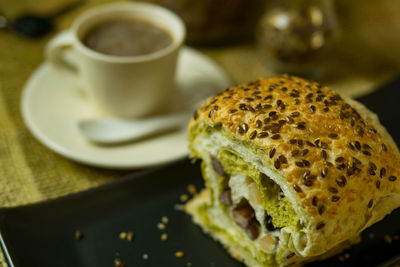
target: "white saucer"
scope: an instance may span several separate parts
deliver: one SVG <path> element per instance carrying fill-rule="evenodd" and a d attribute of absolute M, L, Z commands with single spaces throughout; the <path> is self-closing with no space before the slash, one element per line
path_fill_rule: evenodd
<path fill-rule="evenodd" d="M 118 169 L 141 168 L 169 162 L 186 156 L 188 152 L 187 148 L 186 131 L 174 132 L 135 143 L 130 143 L 117 146 L 99 146 L 87 141 L 77 133 L 75 126 L 78 120 L 97 117 L 92 111 L 85 98 L 85 94 L 77 87 L 76 77 L 45 62 L 37 68 L 25 85 L 22 97 L 22 115 L 26 125 L 33 135 L 43 144 L 52 150 L 72 160 L 93 166 L 107 168 Z M 182 49 L 178 63 L 177 80 L 177 88 L 170 106 L 193 110 L 199 101 L 222 90 L 231 85 L 230 80 L 224 71 L 208 57 L 190 48 L 186 47 Z"/>

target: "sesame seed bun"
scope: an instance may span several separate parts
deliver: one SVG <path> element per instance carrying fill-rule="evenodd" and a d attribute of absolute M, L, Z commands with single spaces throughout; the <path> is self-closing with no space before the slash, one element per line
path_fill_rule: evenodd
<path fill-rule="evenodd" d="M 189 125 L 189 138 L 191 157 L 203 159 L 203 172 L 208 192 L 208 200 L 196 200 L 188 204 L 188 212 L 194 215 L 195 221 L 247 264 L 251 266 L 277 266 L 320 259 L 338 252 L 347 244 L 354 243 L 361 231 L 378 221 L 400 205 L 400 158 L 397 146 L 374 114 L 358 102 L 341 96 L 332 90 L 317 83 L 288 75 L 259 79 L 254 82 L 227 89 L 218 95 L 207 100 L 194 114 Z M 233 183 L 231 178 L 238 170 L 222 175 L 213 168 L 213 158 L 225 162 L 221 155 L 222 150 L 231 152 L 252 169 L 265 175 L 259 177 L 243 167 L 243 175 L 253 179 L 261 195 L 259 203 L 249 200 L 260 228 L 259 236 L 249 243 L 235 239 L 235 233 L 246 231 L 232 220 L 232 208 L 219 203 L 219 194 Z M 297 227 L 282 225 L 278 233 L 265 230 L 262 217 L 269 213 L 268 203 L 263 191 L 268 190 L 262 180 L 268 178 L 279 187 L 298 219 Z M 262 262 L 260 239 L 269 235 L 276 236 L 280 240 L 272 252 L 273 260 Z M 210 226 L 213 222 L 220 225 L 225 232 L 214 233 Z M 207 223 L 197 214 L 201 205 L 207 212 Z M 223 185 L 217 183 L 219 177 L 226 177 Z M 235 189 L 241 197 L 250 196 Z M 232 169 L 226 164 L 222 164 L 224 169 Z M 247 188 L 249 184 L 243 183 L 243 188 Z M 223 220 L 218 217 L 228 217 Z"/>

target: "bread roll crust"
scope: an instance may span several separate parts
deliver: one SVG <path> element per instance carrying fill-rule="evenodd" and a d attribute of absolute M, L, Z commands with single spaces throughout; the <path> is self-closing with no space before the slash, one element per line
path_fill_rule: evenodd
<path fill-rule="evenodd" d="M 273 166 L 284 180 L 295 199 L 296 205 L 308 222 L 307 229 L 313 233 L 310 238 L 311 245 L 303 252 L 303 256 L 319 255 L 347 239 L 355 237 L 364 229 L 382 218 L 400 205 L 400 159 L 397 147 L 381 125 L 376 121 L 371 121 L 372 113 L 350 100 L 345 100 L 335 92 L 314 82 L 291 76 L 284 75 L 259 79 L 254 82 L 227 89 L 215 97 L 208 99 L 194 114 L 189 125 L 189 130 L 200 124 L 206 124 L 211 126 L 220 125 L 231 133 L 233 137 L 263 151 L 263 159 L 266 165 Z"/>

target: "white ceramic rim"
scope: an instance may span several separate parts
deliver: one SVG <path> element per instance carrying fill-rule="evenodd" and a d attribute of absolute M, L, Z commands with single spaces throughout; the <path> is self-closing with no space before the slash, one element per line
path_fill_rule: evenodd
<path fill-rule="evenodd" d="M 168 55 L 181 47 L 185 39 L 186 33 L 186 29 L 184 23 L 176 14 L 169 10 L 160 6 L 148 3 L 138 2 L 114 2 L 116 3 L 105 4 L 91 9 L 85 12 L 76 19 L 71 27 L 75 45 L 82 53 L 94 58 L 108 62 L 117 63 L 137 63 L 155 60 Z M 169 46 L 149 54 L 134 56 L 116 56 L 104 54 L 91 49 L 85 46 L 81 40 L 81 35 L 85 33 L 84 26 L 88 28 L 97 22 L 109 19 L 116 13 L 122 13 L 129 17 L 136 18 L 152 23 L 165 30 L 172 35 L 173 42 Z M 167 19 L 169 23 L 163 24 L 158 23 L 156 19 L 161 19 L 159 18 Z M 167 24 L 175 28 L 167 27 Z"/>

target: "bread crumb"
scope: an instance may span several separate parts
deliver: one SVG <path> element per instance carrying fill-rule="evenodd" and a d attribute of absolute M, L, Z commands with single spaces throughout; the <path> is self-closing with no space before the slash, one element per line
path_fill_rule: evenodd
<path fill-rule="evenodd" d="M 117 267 L 124 267 L 125 266 L 125 262 L 124 264 L 120 259 L 116 258 L 114 260 L 114 266 Z"/>
<path fill-rule="evenodd" d="M 375 238 L 375 234 L 373 233 L 369 233 L 368 237 L 371 239 L 374 239 Z"/>
<path fill-rule="evenodd" d="M 119 234 L 119 238 L 122 240 L 125 240 L 127 236 L 127 233 L 126 232 L 122 232 Z"/>
<path fill-rule="evenodd" d="M 157 227 L 159 230 L 164 230 L 166 228 L 165 224 L 161 223 L 159 223 L 158 222 Z"/>
<path fill-rule="evenodd" d="M 182 194 L 180 197 L 180 201 L 182 202 L 186 202 L 189 198 L 187 194 Z"/>
<path fill-rule="evenodd" d="M 384 240 L 387 244 L 391 244 L 392 242 L 392 237 L 390 235 L 386 235 L 384 236 Z"/>
<path fill-rule="evenodd" d="M 174 207 L 175 210 L 180 211 L 185 211 L 185 205 L 179 204 L 175 204 Z"/>
<path fill-rule="evenodd" d="M 196 195 L 197 194 L 197 190 L 195 186 L 196 185 L 191 184 L 190 183 L 187 187 L 188 192 L 193 195 Z"/>
<path fill-rule="evenodd" d="M 128 232 L 127 236 L 127 240 L 130 242 L 132 242 L 134 238 L 134 233 L 132 232 Z"/>
<path fill-rule="evenodd" d="M 167 224 L 168 222 L 169 221 L 167 216 L 163 216 L 161 219 L 162 223 Z"/>
<path fill-rule="evenodd" d="M 182 258 L 184 255 L 185 254 L 181 251 L 177 251 L 176 253 L 175 251 L 175 256 L 178 258 Z"/>
<path fill-rule="evenodd" d="M 161 236 L 161 240 L 164 241 L 166 241 L 168 237 L 169 236 L 165 233 L 164 232 Z"/>
<path fill-rule="evenodd" d="M 80 230 L 76 230 L 75 233 L 75 239 L 77 240 L 81 240 L 83 238 L 83 234 Z"/>
<path fill-rule="evenodd" d="M 149 258 L 148 254 L 144 253 L 146 254 L 142 254 L 144 255 L 142 256 L 144 260 L 147 260 Z"/>

